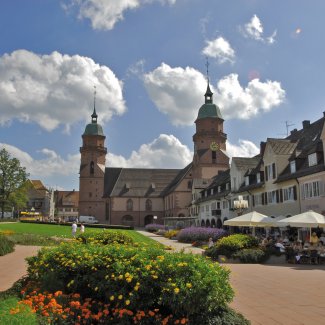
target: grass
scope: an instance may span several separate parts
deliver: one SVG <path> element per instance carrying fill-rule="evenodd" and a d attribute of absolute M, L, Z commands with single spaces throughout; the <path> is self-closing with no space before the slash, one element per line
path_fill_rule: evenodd
<path fill-rule="evenodd" d="M 11 231 L 15 233 L 7 236 L 17 244 L 28 245 L 52 245 L 57 243 L 51 241 L 50 237 L 58 237 L 71 238 L 71 226 L 61 225 L 51 225 L 37 224 L 21 223 L 17 222 L 17 223 L 4 224 L 0 224 L 0 232 L 7 231 Z M 145 243 L 152 245 L 158 245 L 162 247 L 163 246 L 152 239 L 141 234 L 133 230 L 114 230 L 108 229 L 105 231 L 109 231 L 120 232 L 126 234 L 132 237 L 136 242 Z M 101 228 L 89 228 L 84 231 L 99 232 L 104 230 Z"/>

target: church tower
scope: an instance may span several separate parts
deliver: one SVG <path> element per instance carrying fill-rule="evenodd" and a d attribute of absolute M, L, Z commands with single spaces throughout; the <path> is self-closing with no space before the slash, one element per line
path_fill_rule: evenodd
<path fill-rule="evenodd" d="M 82 147 L 80 147 L 81 158 L 79 184 L 79 216 L 84 215 L 95 216 L 99 222 L 104 222 L 105 210 L 105 204 L 102 199 L 104 186 L 105 162 L 105 158 L 107 153 L 107 149 L 104 145 L 105 139 L 104 133 L 101 125 L 97 123 L 97 115 L 95 105 L 95 99 L 96 91 L 94 94 L 94 108 L 93 113 L 91 116 L 91 123 L 87 125 L 82 136 Z"/>
<path fill-rule="evenodd" d="M 194 147 L 193 166 L 193 178 L 200 179 L 209 179 L 218 174 L 219 171 L 223 171 L 229 168 L 229 158 L 226 153 L 226 142 L 227 136 L 223 131 L 223 124 L 224 120 L 222 117 L 219 107 L 213 103 L 213 94 L 210 88 L 209 81 L 208 79 L 206 94 L 205 92 L 205 103 L 199 108 L 198 116 L 195 122 L 196 126 L 196 132 L 193 136 Z"/>

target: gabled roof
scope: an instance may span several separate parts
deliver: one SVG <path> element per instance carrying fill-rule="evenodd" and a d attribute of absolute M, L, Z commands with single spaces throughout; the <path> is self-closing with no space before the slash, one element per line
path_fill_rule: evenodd
<path fill-rule="evenodd" d="M 267 140 L 267 144 L 269 144 L 272 148 L 273 152 L 277 155 L 291 155 L 294 151 L 297 145 L 297 143 L 295 140 L 287 139 L 280 139 L 268 138 Z"/>
<path fill-rule="evenodd" d="M 260 161 L 261 157 L 258 155 L 254 157 L 234 157 L 232 158 L 232 162 L 235 164 L 238 169 L 244 170 L 256 168 L 256 167 Z"/>
<path fill-rule="evenodd" d="M 156 169 L 126 168 L 115 168 L 109 167 L 105 169 L 104 186 L 104 197 L 161 197 L 166 190 L 179 174 L 181 170 L 177 169 Z"/>
<path fill-rule="evenodd" d="M 66 206 L 64 205 L 78 207 L 79 203 L 79 191 L 74 191 L 76 190 L 70 191 L 61 191 L 56 190 L 54 193 L 55 202 L 56 206 Z"/>
<path fill-rule="evenodd" d="M 43 184 L 41 181 L 42 180 L 30 180 L 30 181 L 32 184 L 35 190 L 43 190 L 47 191 L 47 189 Z"/>

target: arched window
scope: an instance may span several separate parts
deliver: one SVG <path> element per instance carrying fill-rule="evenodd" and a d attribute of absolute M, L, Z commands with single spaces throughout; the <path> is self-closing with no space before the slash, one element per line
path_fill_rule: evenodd
<path fill-rule="evenodd" d="M 133 203 L 132 199 L 128 199 L 127 202 L 126 207 L 127 211 L 133 211 Z"/>
<path fill-rule="evenodd" d="M 145 204 L 146 211 L 151 211 L 152 209 L 152 201 L 149 199 L 146 200 L 146 206 Z"/>
<path fill-rule="evenodd" d="M 90 174 L 94 174 L 94 163 L 95 162 L 91 161 L 90 166 Z"/>

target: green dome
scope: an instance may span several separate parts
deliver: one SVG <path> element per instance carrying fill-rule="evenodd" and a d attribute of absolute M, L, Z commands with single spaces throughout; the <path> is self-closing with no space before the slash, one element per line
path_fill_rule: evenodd
<path fill-rule="evenodd" d="M 221 116 L 220 108 L 216 105 L 212 103 L 204 103 L 199 110 L 198 117 L 198 119 L 206 118 L 210 117 L 214 118 L 218 118 L 222 119 L 222 114 Z"/>
<path fill-rule="evenodd" d="M 85 131 L 83 135 L 97 135 L 104 136 L 103 130 L 101 125 L 100 125 L 96 123 L 91 123 L 86 126 Z"/>

